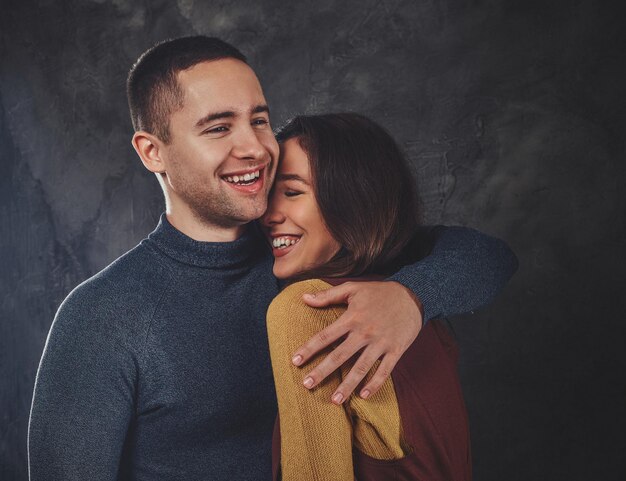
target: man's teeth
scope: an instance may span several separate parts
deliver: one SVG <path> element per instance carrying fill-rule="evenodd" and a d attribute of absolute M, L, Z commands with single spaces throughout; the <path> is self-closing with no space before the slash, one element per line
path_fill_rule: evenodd
<path fill-rule="evenodd" d="M 295 238 L 279 237 L 273 239 L 272 243 L 274 248 L 285 248 L 298 242 L 300 238 Z"/>
<path fill-rule="evenodd" d="M 260 175 L 260 170 L 239 176 L 235 175 L 236 176 L 229 176 L 225 178 L 228 182 L 233 183 L 251 183 L 255 181 Z"/>

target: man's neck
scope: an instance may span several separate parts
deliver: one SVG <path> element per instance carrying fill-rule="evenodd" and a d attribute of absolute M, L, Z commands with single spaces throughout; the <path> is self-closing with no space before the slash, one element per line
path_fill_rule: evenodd
<path fill-rule="evenodd" d="M 218 226 L 201 221 L 189 213 L 185 213 L 171 209 L 166 209 L 166 216 L 171 225 L 184 234 L 197 241 L 206 242 L 232 242 L 242 236 L 246 229 L 246 225 L 230 227 L 224 227 Z"/>

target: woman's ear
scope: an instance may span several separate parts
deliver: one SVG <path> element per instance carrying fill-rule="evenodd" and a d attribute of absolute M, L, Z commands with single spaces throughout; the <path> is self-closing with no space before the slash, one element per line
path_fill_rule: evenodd
<path fill-rule="evenodd" d="M 150 171 L 156 173 L 164 173 L 166 170 L 164 160 L 162 156 L 164 152 L 164 146 L 163 142 L 153 135 L 144 131 L 138 131 L 133 135 L 132 144 L 145 167 Z"/>

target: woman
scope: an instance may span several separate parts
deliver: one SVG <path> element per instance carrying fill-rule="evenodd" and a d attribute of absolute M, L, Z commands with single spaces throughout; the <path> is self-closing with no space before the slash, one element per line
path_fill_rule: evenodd
<path fill-rule="evenodd" d="M 269 342 L 279 406 L 280 430 L 280 469 L 283 480 L 308 479 L 348 480 L 389 479 L 468 480 L 471 476 L 467 419 L 456 371 L 456 348 L 445 328 L 434 321 L 427 324 L 381 388 L 366 400 L 354 394 L 338 406 L 329 401 L 350 367 L 344 367 L 310 392 L 302 388 L 302 371 L 291 363 L 289 355 L 309 338 L 337 319 L 344 310 L 337 308 L 316 310 L 302 303 L 302 293 L 323 290 L 347 277 L 356 279 L 391 273 L 412 260 L 404 257 L 404 252 L 427 254 L 429 236 L 419 234 L 416 196 L 412 176 L 396 143 L 379 125 L 356 113 L 296 117 L 277 134 L 281 149 L 281 158 L 268 210 L 262 222 L 275 256 L 274 275 L 291 282 L 271 304 L 267 319 Z M 322 355 L 307 364 L 308 370 L 321 361 Z"/>

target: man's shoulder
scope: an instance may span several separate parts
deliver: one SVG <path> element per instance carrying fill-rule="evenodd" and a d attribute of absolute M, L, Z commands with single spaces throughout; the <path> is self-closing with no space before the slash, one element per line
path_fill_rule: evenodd
<path fill-rule="evenodd" d="M 146 247 L 143 242 L 116 259 L 103 269 L 81 283 L 70 292 L 59 308 L 57 316 L 71 319 L 78 318 L 82 320 L 88 319 L 123 318 L 137 317 L 147 313 L 152 313 L 162 294 L 172 279 L 173 274 L 159 258 Z"/>

